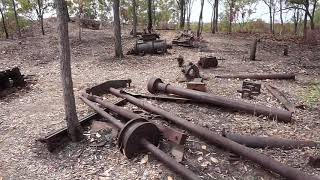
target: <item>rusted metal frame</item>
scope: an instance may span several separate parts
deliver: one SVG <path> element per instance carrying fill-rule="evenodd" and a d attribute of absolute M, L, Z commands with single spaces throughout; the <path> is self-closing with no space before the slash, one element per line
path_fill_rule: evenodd
<path fill-rule="evenodd" d="M 90 95 L 85 93 L 83 93 L 82 96 L 88 99 L 101 105 L 111 111 L 116 113 L 121 116 L 129 120 L 132 119 L 134 119 L 143 118 L 140 116 L 139 115 L 127 110 L 108 102 L 101 100 L 101 98 L 97 96 Z M 184 133 L 180 132 L 177 130 L 167 126 L 165 126 L 161 124 L 156 124 L 158 128 L 161 132 L 164 137 L 170 141 L 174 143 L 182 145 L 185 144 L 187 137 L 188 136 Z"/>
<path fill-rule="evenodd" d="M 65 144 L 71 140 L 68 135 L 68 130 L 66 126 L 54 131 L 45 136 L 45 137 L 37 139 L 42 143 L 45 143 L 47 148 L 49 152 L 53 152 L 56 149 L 60 147 Z M 102 118 L 102 116 L 97 113 L 92 113 L 84 117 L 79 120 L 81 126 L 84 127 L 88 125 L 93 120 Z M 126 104 L 127 100 L 123 99 L 114 104 L 116 105 L 119 106 L 122 106 Z"/>
<path fill-rule="evenodd" d="M 109 87 L 118 88 L 130 87 L 130 85 L 132 81 L 131 79 L 128 79 L 124 80 L 109 80 L 103 83 L 90 88 L 86 89 L 86 93 L 91 94 L 98 95 L 98 96 L 106 93 Z"/>
<path fill-rule="evenodd" d="M 214 133 L 208 129 L 189 122 L 186 120 L 159 108 L 152 105 L 150 103 L 144 102 L 136 98 L 126 94 L 121 93 L 121 91 L 110 87 L 110 92 L 115 95 L 119 97 L 127 99 L 131 103 L 137 106 L 150 112 L 158 114 L 163 117 L 182 127 L 200 137 L 217 146 L 225 149 L 243 157 L 252 161 L 260 165 L 265 168 L 274 172 L 288 179 L 293 180 L 319 180 L 319 178 L 307 174 L 294 168 L 285 165 L 265 155 L 259 153 L 254 150 L 239 144 L 220 135 Z"/>
<path fill-rule="evenodd" d="M 147 150 L 158 159 L 166 165 L 169 169 L 174 171 L 176 172 L 184 178 L 182 179 L 193 180 L 200 180 L 199 176 L 198 176 L 188 169 L 182 165 L 177 162 L 165 153 L 162 151 L 149 141 L 148 142 L 147 137 L 144 137 L 140 139 L 135 139 L 136 142 L 133 144 L 136 149 L 138 145 L 139 146 L 143 147 L 142 148 Z M 126 130 L 127 124 L 132 121 L 130 121 L 126 124 L 123 124 L 123 123 L 104 111 L 104 110 L 95 105 L 94 104 L 94 103 L 82 96 L 79 97 L 85 102 L 85 103 L 96 111 L 102 116 L 107 119 L 110 123 L 114 124 L 119 130 L 120 128 L 120 134 L 121 134 L 122 131 Z M 134 136 L 133 139 L 135 138 Z"/>
<path fill-rule="evenodd" d="M 122 93 L 125 93 L 134 97 L 139 98 L 143 98 L 155 100 L 168 101 L 180 103 L 198 103 L 197 101 L 190 99 L 178 97 L 160 96 L 151 95 L 141 94 L 137 94 L 129 92 L 122 90 Z"/>
<path fill-rule="evenodd" d="M 275 87 L 268 84 L 265 85 L 265 86 L 268 91 L 284 106 L 287 110 L 293 113 L 295 110 L 295 109 L 291 102 L 288 101 L 288 100 L 281 91 L 280 91 Z"/>
<path fill-rule="evenodd" d="M 285 139 L 273 137 L 252 136 L 244 135 L 240 135 L 227 132 L 224 129 L 222 132 L 222 136 L 227 138 L 240 144 L 253 148 L 280 148 L 286 150 L 294 149 L 298 148 L 307 147 L 320 147 L 318 142 L 303 140 L 295 140 Z"/>
<path fill-rule="evenodd" d="M 148 89 L 150 93 L 162 92 L 164 93 L 178 95 L 182 97 L 187 98 L 193 99 L 201 102 L 211 104 L 216 106 L 223 107 L 233 110 L 246 112 L 257 116 L 262 115 L 266 116 L 271 119 L 274 119 L 279 121 L 288 123 L 292 121 L 291 117 L 292 113 L 288 111 L 256 104 L 252 104 L 219 96 L 216 96 L 208 93 L 196 91 L 179 87 L 175 87 L 169 84 L 164 84 L 161 79 L 153 78 L 148 82 Z"/>
<path fill-rule="evenodd" d="M 219 75 L 214 77 L 219 78 L 231 78 L 248 79 L 264 80 L 267 79 L 276 79 L 291 80 L 295 80 L 295 74 L 285 73 L 280 73 L 278 74 L 248 74 L 230 75 Z"/>

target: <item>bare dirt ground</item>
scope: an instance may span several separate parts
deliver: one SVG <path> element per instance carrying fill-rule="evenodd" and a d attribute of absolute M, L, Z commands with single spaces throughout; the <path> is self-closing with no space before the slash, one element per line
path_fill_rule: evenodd
<path fill-rule="evenodd" d="M 65 126 L 61 84 L 60 80 L 56 28 L 48 26 L 47 35 L 43 37 L 37 35 L 18 40 L 0 41 L 0 69 L 17 65 L 21 68 L 23 75 L 34 75 L 35 83 L 29 85 L 28 89 L 21 90 L 0 100 L 0 179 L 65 179 L 163 179 L 181 179 L 150 155 L 148 162 L 142 162 L 143 155 L 131 160 L 126 159 L 118 150 L 115 144 L 102 147 L 93 147 L 86 141 L 79 143 L 70 143 L 63 150 L 50 154 L 45 147 L 35 140 L 51 131 Z M 219 62 L 219 68 L 200 71 L 207 79 L 206 83 L 209 92 L 214 94 L 241 100 L 240 94 L 235 91 L 240 88 L 242 81 L 235 79 L 218 79 L 213 77 L 219 74 L 293 72 L 297 74 L 296 81 L 275 80 L 262 82 L 269 82 L 283 91 L 292 102 L 298 105 L 304 102 L 303 97 L 311 82 L 320 82 L 320 46 L 311 47 L 295 44 L 289 44 L 289 57 L 282 56 L 282 46 L 285 42 L 273 41 L 264 37 L 259 45 L 257 56 L 258 61 L 248 61 L 248 52 L 253 37 L 241 35 L 204 34 L 204 39 L 211 53 L 203 53 L 196 49 L 174 47 L 169 54 L 154 56 L 147 55 L 142 57 L 128 56 L 121 60 L 113 59 L 113 34 L 111 28 L 97 31 L 84 30 L 82 43 L 77 42 L 77 28 L 70 23 L 70 36 L 72 51 L 72 68 L 74 88 L 77 97 L 86 88 L 111 79 L 125 79 L 130 77 L 133 81 L 132 92 L 147 93 L 146 86 L 148 79 L 154 76 L 162 78 L 166 82 L 179 86 L 185 87 L 185 83 L 177 83 L 181 73 L 175 58 L 180 54 L 184 56 L 186 61 L 197 62 L 201 55 L 211 54 L 226 59 Z M 287 124 L 269 120 L 262 117 L 256 117 L 244 113 L 230 112 L 221 108 L 201 105 L 150 102 L 195 123 L 206 127 L 218 133 L 224 128 L 232 132 L 241 134 L 275 136 L 293 139 L 308 139 L 320 141 L 319 132 L 320 121 L 319 104 L 304 110 L 298 109 L 294 115 L 295 122 Z M 182 163 L 205 179 L 279 179 L 280 177 L 263 169 L 250 161 L 242 160 L 235 162 L 228 161 L 230 154 L 204 142 L 191 135 L 185 147 L 185 156 Z M 286 164 L 311 174 L 320 175 L 320 171 L 311 167 L 307 164 L 308 156 L 318 154 L 318 149 L 303 148 L 289 151 L 278 150 L 256 150 Z M 263 86 L 262 94 L 252 100 L 243 100 L 254 103 L 281 108 L 282 107 Z M 76 97 L 78 114 L 81 118 L 92 111 Z M 125 53 L 136 41 L 128 35 L 128 30 L 123 30 L 124 49 Z M 175 31 L 160 31 L 162 38 L 171 41 L 175 34 Z"/>

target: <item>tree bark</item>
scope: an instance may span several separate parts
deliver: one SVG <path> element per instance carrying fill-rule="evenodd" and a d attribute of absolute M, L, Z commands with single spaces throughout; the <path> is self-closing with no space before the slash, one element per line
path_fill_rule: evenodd
<path fill-rule="evenodd" d="M 197 33 L 197 37 L 200 37 L 201 31 L 201 26 L 202 16 L 203 12 L 204 0 L 201 0 L 201 9 L 199 19 Z"/>
<path fill-rule="evenodd" d="M 3 27 L 5 34 L 7 40 L 9 37 L 8 32 L 5 21 L 5 17 L 4 13 L 0 7 L 0 11 L 2 20 Z"/>
<path fill-rule="evenodd" d="M 136 0 L 132 0 L 133 12 L 133 36 L 136 37 L 137 35 L 137 20 L 136 5 Z"/>
<path fill-rule="evenodd" d="M 67 20 L 67 22 L 70 22 L 71 20 L 68 9 L 68 5 L 66 1 L 67 0 L 63 0 L 63 5 L 66 10 L 67 8 L 67 12 L 65 13 Z"/>
<path fill-rule="evenodd" d="M 56 9 L 57 13 L 58 25 L 59 47 L 59 51 L 61 70 L 61 78 L 62 82 L 63 94 L 65 114 L 65 118 L 67 123 L 68 131 L 72 141 L 78 141 L 82 139 L 82 128 L 78 120 L 76 110 L 74 94 L 73 89 L 72 74 L 71 76 L 70 49 L 68 29 L 67 9 L 65 5 L 64 7 L 65 0 L 55 0 L 57 8 Z"/>
<path fill-rule="evenodd" d="M 283 8 L 282 0 L 279 0 L 280 5 L 279 9 L 280 7 L 280 12 L 279 10 L 280 15 L 281 29 L 281 34 L 282 32 L 284 27 L 283 18 L 283 12 L 282 8 Z"/>
<path fill-rule="evenodd" d="M 190 24 L 191 12 L 193 4 L 194 1 L 192 0 L 188 0 L 188 6 L 187 21 L 187 29 L 190 30 Z"/>
<path fill-rule="evenodd" d="M 37 12 L 38 18 L 40 22 L 41 29 L 42 35 L 45 35 L 44 27 L 43 16 L 43 1 L 41 4 L 41 0 L 37 0 L 38 6 L 38 10 Z"/>
<path fill-rule="evenodd" d="M 21 32 L 19 22 L 17 13 L 16 9 L 16 5 L 14 0 L 12 0 L 13 7 L 15 18 L 17 31 L 18 33 L 18 37 L 21 37 Z"/>
<path fill-rule="evenodd" d="M 180 15 L 180 29 L 184 29 L 185 23 L 185 0 L 181 0 L 179 1 Z"/>
<path fill-rule="evenodd" d="M 303 30 L 304 38 L 306 38 L 307 34 L 307 18 L 308 16 L 306 12 L 305 13 L 304 19 Z"/>
<path fill-rule="evenodd" d="M 124 57 L 123 56 L 122 46 L 121 41 L 121 32 L 120 19 L 119 10 L 120 4 L 120 0 L 113 0 L 113 4 L 114 20 L 114 27 L 115 45 L 115 57 L 120 58 Z"/>
<path fill-rule="evenodd" d="M 78 36 L 80 42 L 82 39 L 82 28 L 81 19 L 83 11 L 83 2 L 82 0 L 78 0 L 79 7 L 78 18 L 78 22 L 79 20 L 78 25 L 79 30 L 78 32 Z"/>
<path fill-rule="evenodd" d="M 148 0 L 148 27 L 147 28 L 149 33 L 153 32 L 152 31 L 152 6 L 151 8 L 152 4 L 152 1 L 150 0 Z"/>
<path fill-rule="evenodd" d="M 271 34 L 272 32 L 273 34 L 273 28 L 272 21 L 273 23 L 272 15 L 272 11 L 271 0 L 270 0 L 269 9 L 269 14 L 270 18 L 269 16 L 270 20 L 270 30 L 269 28 Z"/>
<path fill-rule="evenodd" d="M 229 9 L 229 25 L 228 32 L 231 33 L 232 31 L 232 27 L 233 17 L 233 13 L 234 5 L 235 1 L 234 3 L 235 0 L 231 0 L 230 6 Z"/>
<path fill-rule="evenodd" d="M 215 23 L 214 28 L 215 26 L 215 32 L 218 32 L 218 12 L 219 0 L 215 0 Z"/>
<path fill-rule="evenodd" d="M 258 40 L 256 39 L 254 39 L 251 49 L 250 54 L 250 60 L 254 61 L 256 58 L 256 51 Z"/>
<path fill-rule="evenodd" d="M 294 34 L 297 35 L 298 31 L 298 25 L 299 11 L 300 10 L 296 9 L 295 8 L 293 17 L 294 19 Z"/>

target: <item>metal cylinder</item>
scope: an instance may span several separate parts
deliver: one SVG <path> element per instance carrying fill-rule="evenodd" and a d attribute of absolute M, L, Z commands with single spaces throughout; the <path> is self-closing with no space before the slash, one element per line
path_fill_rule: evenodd
<path fill-rule="evenodd" d="M 166 41 L 162 40 L 153 40 L 155 41 L 140 42 L 136 44 L 135 50 L 134 50 L 136 54 L 162 54 L 167 52 L 167 49 L 171 49 L 171 46 L 166 43 Z"/>
<path fill-rule="evenodd" d="M 231 78 L 248 79 L 254 79 L 258 80 L 271 79 L 282 79 L 291 80 L 295 80 L 295 74 L 287 73 L 281 73 L 277 74 L 248 74 L 230 75 L 219 75 L 214 77 L 219 78 Z"/>
<path fill-rule="evenodd" d="M 239 144 L 233 141 L 214 133 L 208 129 L 194 124 L 186 120 L 168 112 L 164 110 L 154 106 L 129 95 L 123 93 L 119 90 L 110 87 L 110 92 L 115 95 L 126 99 L 130 102 L 145 110 L 158 114 L 163 117 L 182 127 L 183 127 L 196 135 L 219 147 L 221 147 L 250 160 L 282 176 L 291 180 L 320 180 L 320 179 L 314 176 L 311 176 L 294 168 L 285 165 L 265 155 L 258 153 L 254 150 Z"/>
<path fill-rule="evenodd" d="M 319 143 L 313 141 L 301 140 L 295 140 L 285 139 L 273 137 L 252 136 L 233 134 L 228 132 L 222 131 L 222 136 L 227 138 L 240 144 L 253 148 L 280 148 L 286 150 L 287 150 L 304 147 L 319 147 Z"/>
<path fill-rule="evenodd" d="M 151 152 L 154 156 L 166 165 L 172 170 L 176 172 L 180 175 L 185 179 L 190 180 L 200 180 L 199 176 L 198 176 L 188 169 L 166 154 L 144 138 L 143 137 L 140 141 L 140 145 L 141 145 L 146 149 Z M 118 120 L 97 106 L 92 102 L 84 97 L 80 96 L 81 100 L 83 101 L 102 116 L 104 117 L 119 129 L 123 129 L 125 126 L 122 122 Z"/>
<path fill-rule="evenodd" d="M 148 88 L 149 92 L 153 93 L 160 92 L 171 94 L 179 95 L 179 96 L 187 98 L 194 99 L 200 102 L 211 104 L 217 106 L 228 108 L 233 110 L 242 111 L 255 115 L 259 116 L 260 115 L 265 115 L 271 119 L 275 119 L 279 121 L 286 122 L 291 122 L 292 112 L 275 108 L 254 104 L 252 104 L 245 102 L 229 99 L 225 97 L 217 96 L 208 93 L 196 91 L 194 90 L 186 89 L 179 87 L 175 87 L 169 84 L 164 84 L 161 79 L 155 78 L 151 78 L 148 84 Z"/>

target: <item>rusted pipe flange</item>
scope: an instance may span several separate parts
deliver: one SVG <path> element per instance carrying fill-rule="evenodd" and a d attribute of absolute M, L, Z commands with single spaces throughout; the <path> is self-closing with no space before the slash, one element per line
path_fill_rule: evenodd
<path fill-rule="evenodd" d="M 160 132 L 155 124 L 152 123 L 142 118 L 137 118 L 139 119 L 134 119 L 128 122 L 125 126 L 121 131 L 119 135 L 118 142 L 119 147 L 121 152 L 129 159 L 133 157 L 138 153 L 145 152 L 145 150 L 140 144 L 140 140 L 143 138 L 147 140 L 156 146 L 159 144 L 160 136 Z"/>
<path fill-rule="evenodd" d="M 164 83 L 163 82 L 160 78 L 156 78 L 154 77 L 150 79 L 147 86 L 148 91 L 153 94 L 157 93 L 158 91 L 157 85 L 160 83 Z"/>

